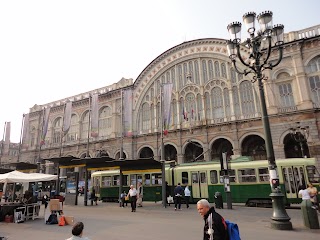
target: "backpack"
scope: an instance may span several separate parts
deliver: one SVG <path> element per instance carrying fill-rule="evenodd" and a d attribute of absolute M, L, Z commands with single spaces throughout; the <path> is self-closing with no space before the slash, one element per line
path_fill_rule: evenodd
<path fill-rule="evenodd" d="M 52 213 L 52 215 L 51 213 L 47 221 L 46 220 L 46 224 L 58 224 L 58 220 L 57 215 L 56 213 Z"/>
<path fill-rule="evenodd" d="M 61 226 L 65 226 L 66 224 L 65 217 L 64 216 L 60 216 L 58 225 Z"/>
<path fill-rule="evenodd" d="M 237 224 L 229 221 L 227 220 L 224 222 L 226 223 L 228 232 L 229 240 L 241 240 L 240 235 L 239 229 Z"/>

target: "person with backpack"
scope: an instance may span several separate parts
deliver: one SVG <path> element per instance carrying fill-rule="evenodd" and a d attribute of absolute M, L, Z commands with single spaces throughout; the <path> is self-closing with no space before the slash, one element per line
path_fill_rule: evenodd
<path fill-rule="evenodd" d="M 204 225 L 204 229 L 203 240 L 228 240 L 228 232 L 227 225 L 223 217 L 215 211 L 214 207 L 211 207 L 209 202 L 205 199 L 202 199 L 197 202 L 197 209 L 199 213 L 203 218 L 205 223 Z"/>

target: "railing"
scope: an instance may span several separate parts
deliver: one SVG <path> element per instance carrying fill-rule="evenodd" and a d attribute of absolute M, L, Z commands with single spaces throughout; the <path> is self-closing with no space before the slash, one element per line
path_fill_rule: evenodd
<path fill-rule="evenodd" d="M 320 25 L 318 25 L 308 28 L 297 31 L 294 31 L 287 33 L 284 34 L 284 41 L 286 42 L 290 42 L 296 40 L 318 36 L 320 35 Z"/>

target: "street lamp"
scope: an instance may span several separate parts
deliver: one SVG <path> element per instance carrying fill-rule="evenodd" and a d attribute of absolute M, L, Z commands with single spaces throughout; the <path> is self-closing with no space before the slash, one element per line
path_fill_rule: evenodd
<path fill-rule="evenodd" d="M 272 142 L 270 126 L 267 111 L 263 84 L 262 80 L 267 80 L 263 72 L 264 70 L 273 68 L 279 64 L 282 58 L 283 50 L 282 46 L 284 42 L 283 40 L 284 26 L 280 24 L 272 26 L 272 17 L 273 13 L 270 11 L 264 11 L 256 17 L 256 12 L 249 12 L 243 15 L 243 20 L 246 26 L 249 37 L 241 44 L 241 22 L 233 22 L 227 26 L 231 39 L 227 41 L 227 47 L 230 59 L 237 73 L 247 75 L 251 73 L 254 75 L 252 81 L 253 83 L 258 81 L 262 113 L 262 119 L 265 136 L 265 140 L 271 188 L 272 191 L 270 195 L 273 205 L 273 214 L 271 224 L 271 228 L 282 230 L 292 230 L 292 223 L 290 222 L 290 218 L 287 214 L 284 205 L 284 196 L 279 185 L 279 180 L 276 162 L 275 161 L 274 151 Z M 279 58 L 274 62 L 269 60 L 272 48 L 279 52 Z M 249 58 L 244 60 L 241 55 L 241 51 L 240 47 L 246 48 L 249 52 Z M 247 69 L 242 71 L 237 68 L 237 57 Z M 256 18 L 260 26 L 260 30 L 257 31 L 255 24 Z"/>
<path fill-rule="evenodd" d="M 292 137 L 300 146 L 302 157 L 307 158 L 307 153 L 308 152 L 304 151 L 304 144 L 306 143 L 309 136 L 309 126 L 303 127 L 300 126 L 300 122 L 296 122 L 297 126 L 296 128 L 290 128 L 290 132 Z"/>

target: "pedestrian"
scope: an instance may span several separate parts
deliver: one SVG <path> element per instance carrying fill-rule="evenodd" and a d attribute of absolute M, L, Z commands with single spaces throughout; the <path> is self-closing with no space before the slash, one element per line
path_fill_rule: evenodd
<path fill-rule="evenodd" d="M 184 190 L 184 195 L 187 209 L 188 207 L 189 209 L 189 203 L 191 195 L 191 191 L 189 189 L 188 185 L 187 185 Z"/>
<path fill-rule="evenodd" d="M 98 206 L 97 202 L 98 198 L 96 196 L 95 190 L 93 186 L 92 189 L 90 197 L 91 203 L 91 207 L 93 204 L 94 201 L 96 206 L 97 204 Z"/>
<path fill-rule="evenodd" d="M 300 197 L 301 195 L 302 199 L 303 200 L 310 200 L 310 196 L 308 190 L 305 185 L 302 185 L 301 188 L 298 193 Z"/>
<path fill-rule="evenodd" d="M 141 182 L 138 182 L 137 198 L 137 205 L 138 207 L 142 207 L 143 195 L 143 187 Z"/>
<path fill-rule="evenodd" d="M 178 184 L 175 188 L 174 190 L 175 200 L 175 210 L 177 210 L 177 206 L 180 211 L 181 209 L 181 202 L 183 195 L 184 190 L 183 189 L 180 184 L 179 182 Z"/>
<path fill-rule="evenodd" d="M 91 240 L 86 237 L 83 237 L 83 233 L 84 225 L 82 222 L 78 222 L 74 224 L 72 228 L 72 234 L 73 236 L 65 240 Z"/>
<path fill-rule="evenodd" d="M 203 218 L 205 223 L 204 226 L 203 240 L 227 240 L 228 238 L 227 226 L 223 217 L 215 211 L 214 207 L 211 207 L 209 202 L 205 199 L 202 199 L 197 202 L 197 209 L 199 213 Z"/>
<path fill-rule="evenodd" d="M 125 205 L 126 200 L 125 200 L 127 195 L 125 191 L 124 190 L 122 194 L 121 192 L 120 199 L 121 203 L 121 207 L 124 208 L 124 203 Z M 127 202 L 126 205 L 127 207 Z"/>
<path fill-rule="evenodd" d="M 136 206 L 137 196 L 137 192 L 136 187 L 135 189 L 133 185 L 130 185 L 130 189 L 128 193 L 129 197 L 130 197 L 131 207 L 131 212 L 136 212 Z"/>
<path fill-rule="evenodd" d="M 314 184 L 310 183 L 309 183 L 307 189 L 310 196 L 310 199 L 312 204 L 312 208 L 318 210 L 320 213 L 318 198 L 317 199 L 318 192 L 317 188 L 312 185 Z"/>

